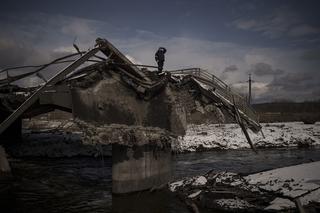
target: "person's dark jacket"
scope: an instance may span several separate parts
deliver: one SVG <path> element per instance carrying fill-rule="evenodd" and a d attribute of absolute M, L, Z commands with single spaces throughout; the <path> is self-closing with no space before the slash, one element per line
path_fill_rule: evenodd
<path fill-rule="evenodd" d="M 156 53 L 155 56 L 155 60 L 158 61 L 165 61 L 165 55 L 164 54 L 166 53 L 166 49 L 162 47 L 160 47 Z"/>

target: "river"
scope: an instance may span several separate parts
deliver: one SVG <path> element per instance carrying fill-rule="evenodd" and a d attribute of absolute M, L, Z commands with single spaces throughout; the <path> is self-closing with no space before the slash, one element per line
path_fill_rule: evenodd
<path fill-rule="evenodd" d="M 127 196 L 116 196 L 112 197 L 111 190 L 112 186 L 111 175 L 111 158 L 99 158 L 78 157 L 74 158 L 60 158 L 54 159 L 34 158 L 10 159 L 14 179 L 11 190 L 5 195 L 1 195 L 1 199 L 7 199 L 5 210 L 9 213 L 12 212 L 18 213 L 22 212 L 35 213 L 45 212 L 49 213 L 62 212 L 78 213 L 101 212 L 170 212 L 174 213 L 179 212 L 189 212 L 183 203 L 168 192 L 149 192 L 137 193 Z M 221 171 L 228 171 L 246 174 L 307 162 L 320 160 L 320 149 L 265 149 L 256 154 L 249 150 L 230 150 L 180 154 L 174 156 L 174 179 L 201 174 L 210 170 Z"/>

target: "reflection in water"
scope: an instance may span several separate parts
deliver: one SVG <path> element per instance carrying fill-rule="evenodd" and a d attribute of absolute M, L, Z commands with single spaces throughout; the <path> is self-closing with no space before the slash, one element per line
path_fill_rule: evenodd
<path fill-rule="evenodd" d="M 287 149 L 271 149 L 259 150 L 257 155 L 251 150 L 226 150 L 196 153 L 191 153 L 175 156 L 175 172 L 176 178 L 201 174 L 207 172 L 209 170 L 234 172 L 244 174 L 250 174 L 272 169 L 277 168 L 320 160 L 320 149 Z"/>
<path fill-rule="evenodd" d="M 14 212 L 67 212 L 94 212 L 111 212 L 112 199 L 111 198 L 111 160 L 109 159 L 103 164 L 100 159 L 90 158 L 66 158 L 64 159 L 24 159 L 11 161 L 13 173 L 15 177 L 14 184 L 11 190 L 12 204 L 12 208 L 14 208 Z"/>
<path fill-rule="evenodd" d="M 2 208 L 0 212 L 26 212 L 30 213 L 45 212 L 51 213 L 60 212 L 80 213 L 99 212 L 166 212 L 188 212 L 184 204 L 167 191 L 157 192 L 149 192 L 149 191 L 122 196 L 116 196 L 112 197 L 111 190 L 111 158 L 106 158 L 103 162 L 101 159 L 80 157 L 76 158 L 52 159 L 11 159 L 11 163 L 13 174 L 15 178 L 10 191 L 3 192 L 0 196 L 1 199 L 7 199 L 7 209 Z M 191 153 L 175 156 L 175 177 L 191 176 L 206 172 L 211 169 L 218 171 L 224 170 L 243 173 L 252 173 L 264 170 L 307 162 L 320 160 L 320 149 L 307 149 L 301 150 L 293 149 L 289 150 L 285 149 L 275 149 L 273 150 L 261 150 L 259 154 L 255 155 L 252 151 L 248 150 L 215 151 L 202 153 Z"/>
<path fill-rule="evenodd" d="M 115 213 L 151 213 L 149 212 L 155 213 L 159 213 L 182 212 L 188 212 L 187 208 L 177 198 L 173 196 L 173 194 L 166 190 L 162 190 L 160 191 L 150 192 L 148 191 L 133 193 L 125 196 L 121 195 L 114 195 L 112 198 L 112 212 Z"/>

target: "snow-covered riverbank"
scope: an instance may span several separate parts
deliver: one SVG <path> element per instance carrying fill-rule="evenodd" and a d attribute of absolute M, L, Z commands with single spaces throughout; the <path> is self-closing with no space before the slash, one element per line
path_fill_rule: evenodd
<path fill-rule="evenodd" d="M 104 144 L 92 143 L 85 138 L 82 131 L 72 119 L 63 121 L 57 120 L 50 121 L 36 120 L 25 121 L 24 125 L 23 136 L 23 143 L 12 144 L 8 143 L 7 149 L 8 153 L 18 157 L 29 156 L 53 157 L 76 156 L 95 156 L 103 154 L 109 156 L 111 155 L 111 146 L 105 146 Z M 204 124 L 200 125 L 189 125 L 185 136 L 180 138 L 172 143 L 173 151 L 177 153 L 209 150 L 216 149 L 245 149 L 249 148 L 246 138 L 240 128 L 237 124 L 213 124 L 209 125 Z M 298 122 L 290 123 L 278 123 L 262 124 L 262 130 L 265 136 L 264 138 L 261 133 L 255 134 L 249 130 L 250 137 L 257 148 L 309 147 L 314 146 L 320 146 L 320 123 L 309 125 Z"/>
<path fill-rule="evenodd" d="M 249 148 L 249 145 L 238 124 L 213 124 L 209 125 L 203 124 L 201 125 L 189 125 L 185 136 L 180 138 L 177 144 L 173 146 L 175 151 L 180 152 L 197 151 L 215 149 L 236 149 Z M 265 137 L 260 133 L 256 134 L 248 130 L 251 138 L 254 144 L 257 148 L 294 147 L 303 147 L 316 146 L 320 145 L 320 122 L 311 125 L 300 122 L 291 122 L 289 123 L 278 123 L 262 124 L 262 131 Z"/>

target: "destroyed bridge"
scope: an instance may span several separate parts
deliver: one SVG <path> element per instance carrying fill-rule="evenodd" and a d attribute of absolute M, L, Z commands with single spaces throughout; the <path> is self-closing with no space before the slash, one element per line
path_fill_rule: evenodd
<path fill-rule="evenodd" d="M 11 141 L 21 133 L 21 119 L 28 118 L 57 109 L 72 113 L 74 118 L 83 129 L 90 140 L 112 144 L 113 171 L 113 193 L 124 193 L 143 190 L 168 181 L 171 176 L 171 141 L 174 137 L 184 135 L 188 123 L 201 123 L 205 122 L 222 123 L 235 121 L 240 125 L 252 148 L 254 148 L 247 132 L 247 128 L 257 133 L 261 128 L 256 113 L 248 104 L 246 100 L 213 74 L 199 68 L 195 68 L 167 71 L 163 74 L 159 75 L 145 68 L 149 66 L 135 65 L 107 40 L 98 38 L 93 49 L 83 52 L 77 48 L 77 53 L 62 57 L 44 65 L 17 67 L 1 70 L 1 74 L 6 74 L 5 78 L 0 79 L 0 137 Z M 11 83 L 31 76 L 36 75 L 45 82 L 38 87 L 23 88 Z M 52 64 L 71 63 L 48 80 L 40 73 Z M 35 68 L 35 70 L 21 74 L 12 75 L 15 70 L 22 68 Z M 99 52 L 103 53 L 104 57 L 98 56 Z M 157 157 L 153 156 L 156 149 Z M 136 127 L 136 131 L 131 130 Z"/>

